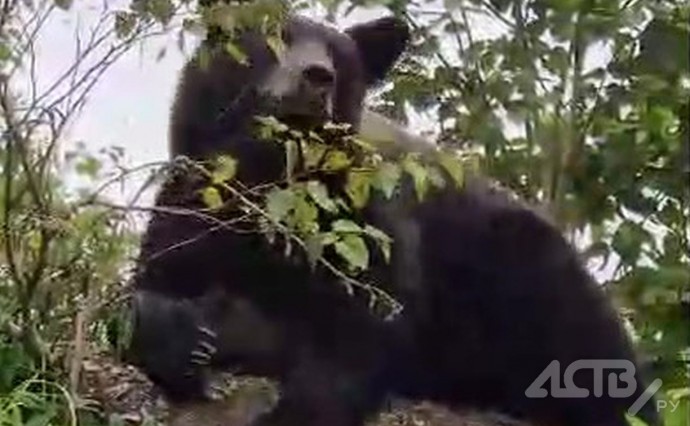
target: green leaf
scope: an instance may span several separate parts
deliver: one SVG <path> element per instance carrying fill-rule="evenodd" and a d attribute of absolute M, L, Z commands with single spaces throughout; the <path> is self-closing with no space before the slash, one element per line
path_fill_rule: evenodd
<path fill-rule="evenodd" d="M 438 161 L 445 171 L 450 175 L 454 182 L 457 188 L 462 188 L 464 184 L 464 170 L 462 161 L 456 156 L 450 153 L 446 152 L 439 152 L 438 157 Z"/>
<path fill-rule="evenodd" d="M 372 186 L 382 192 L 387 199 L 390 199 L 399 183 L 402 173 L 400 166 L 396 164 L 388 162 L 384 162 L 376 171 L 372 184 Z"/>
<path fill-rule="evenodd" d="M 266 210 L 270 217 L 275 221 L 280 221 L 284 219 L 291 210 L 295 207 L 296 201 L 295 193 L 291 190 L 285 189 L 272 189 L 266 196 Z"/>
<path fill-rule="evenodd" d="M 367 224 L 364 229 L 365 234 L 369 236 L 375 240 L 381 251 L 383 255 L 386 262 L 389 263 L 391 255 L 391 245 L 393 241 L 391 237 L 381 230 L 371 225 Z"/>
<path fill-rule="evenodd" d="M 318 219 L 318 211 L 317 207 L 303 196 L 298 196 L 295 198 L 294 211 L 291 220 L 293 226 L 303 235 L 311 235 L 317 232 L 319 228 Z"/>
<path fill-rule="evenodd" d="M 305 167 L 308 169 L 313 169 L 317 167 L 321 162 L 328 148 L 324 144 L 320 143 L 311 143 L 304 146 L 304 151 L 303 149 Z"/>
<path fill-rule="evenodd" d="M 354 233 L 358 234 L 364 231 L 362 229 L 357 223 L 347 219 L 340 219 L 332 222 L 331 227 L 332 231 L 338 233 Z"/>
<path fill-rule="evenodd" d="M 372 173 L 357 171 L 353 171 L 348 174 L 347 181 L 345 190 L 355 208 L 360 209 L 366 205 L 369 199 L 372 179 Z"/>
<path fill-rule="evenodd" d="M 337 171 L 345 169 L 350 166 L 351 160 L 345 152 L 338 150 L 327 152 L 326 159 L 324 163 L 324 170 L 329 171 Z"/>
<path fill-rule="evenodd" d="M 369 224 L 367 224 L 364 229 L 364 233 L 368 235 L 374 239 L 378 241 L 385 241 L 389 243 L 393 241 L 391 237 L 381 230 L 380 229 Z"/>
<path fill-rule="evenodd" d="M 619 255 L 622 261 L 630 265 L 635 265 L 642 250 L 642 244 L 649 240 L 647 232 L 642 229 L 642 227 L 634 223 L 626 221 L 620 225 L 613 237 L 612 246 Z"/>
<path fill-rule="evenodd" d="M 407 156 L 403 161 L 403 168 L 413 179 L 415 189 L 417 196 L 420 201 L 423 200 L 429 187 L 429 175 L 427 170 L 415 159 L 411 156 Z"/>
<path fill-rule="evenodd" d="M 102 163 L 96 158 L 91 156 L 86 156 L 82 161 L 78 163 L 75 167 L 76 172 L 80 174 L 92 178 L 98 177 L 97 176 L 102 167 Z"/>
<path fill-rule="evenodd" d="M 267 44 L 276 57 L 280 57 L 285 50 L 285 44 L 280 36 L 268 36 L 266 39 Z"/>
<path fill-rule="evenodd" d="M 273 116 L 256 116 L 254 117 L 258 124 L 257 129 L 259 134 L 258 135 L 259 139 L 269 141 L 273 141 L 278 137 L 282 137 L 284 133 L 288 132 L 291 129 L 287 125 L 281 122 Z"/>
<path fill-rule="evenodd" d="M 218 209 L 223 205 L 223 201 L 221 196 L 219 192 L 215 187 L 210 186 L 205 188 L 201 191 L 202 193 L 202 198 L 205 205 L 209 208 L 214 209 Z"/>
<path fill-rule="evenodd" d="M 212 175 L 212 180 L 214 184 L 217 184 L 229 181 L 235 177 L 237 170 L 237 161 L 230 156 L 226 155 L 222 155 L 217 158 L 215 162 L 215 166 Z"/>
<path fill-rule="evenodd" d="M 338 241 L 338 236 L 333 232 L 324 232 L 320 234 L 321 238 L 321 241 L 324 247 L 332 245 L 336 242 Z"/>
<path fill-rule="evenodd" d="M 351 234 L 346 234 L 340 241 L 336 242 L 334 247 L 336 252 L 345 260 L 347 261 L 350 267 L 356 270 L 363 270 L 367 268 L 369 263 L 369 252 L 363 239 L 359 236 Z"/>
<path fill-rule="evenodd" d="M 137 20 L 137 16 L 133 13 L 118 11 L 115 16 L 115 32 L 117 37 L 121 39 L 129 37 L 133 32 L 136 26 Z"/>
<path fill-rule="evenodd" d="M 309 181 L 306 185 L 307 191 L 311 198 L 323 209 L 327 211 L 335 214 L 338 210 L 336 203 L 329 197 L 328 191 L 324 184 L 318 181 Z"/>
<path fill-rule="evenodd" d="M 5 43 L 0 43 L 0 62 L 4 62 L 12 57 L 12 52 Z"/>
<path fill-rule="evenodd" d="M 225 45 L 225 49 L 228 54 L 237 62 L 242 65 L 248 65 L 248 57 L 244 51 L 236 44 L 231 41 L 227 41 Z"/>
<path fill-rule="evenodd" d="M 561 75 L 569 69 L 570 65 L 570 61 L 569 54 L 563 47 L 557 46 L 552 50 L 545 55 L 544 62 L 545 66 L 556 75 Z"/>
<path fill-rule="evenodd" d="M 455 183 L 458 188 L 462 188 L 465 182 L 465 175 L 462 162 L 458 157 L 449 153 L 442 151 L 438 153 L 438 161 L 441 166 L 451 177 Z"/>
<path fill-rule="evenodd" d="M 169 23 L 174 13 L 174 6 L 171 0 L 149 0 L 150 10 L 151 15 L 159 22 L 165 25 Z"/>
<path fill-rule="evenodd" d="M 291 138 L 298 140 L 303 140 L 305 139 L 305 135 L 303 131 L 292 128 L 289 129 L 289 134 Z"/>
<path fill-rule="evenodd" d="M 428 178 L 431 185 L 437 188 L 444 188 L 446 184 L 446 181 L 440 169 L 436 167 L 431 166 L 427 166 Z"/>
<path fill-rule="evenodd" d="M 377 151 L 376 145 L 365 140 L 360 138 L 355 137 L 351 137 L 347 140 L 349 140 L 351 144 L 355 145 L 363 151 L 372 153 Z"/>
<path fill-rule="evenodd" d="M 52 424 L 57 414 L 56 410 L 54 406 L 48 406 L 44 408 L 47 411 L 37 413 L 31 416 L 22 426 L 48 426 Z M 45 399 L 44 401 L 40 401 L 44 404 L 46 403 Z M 35 408 L 41 407 L 40 406 Z"/>
<path fill-rule="evenodd" d="M 676 118 L 674 113 L 669 107 L 655 106 L 650 109 L 647 119 L 648 125 L 648 130 L 653 133 L 662 136 L 668 133 L 670 128 L 675 124 Z"/>

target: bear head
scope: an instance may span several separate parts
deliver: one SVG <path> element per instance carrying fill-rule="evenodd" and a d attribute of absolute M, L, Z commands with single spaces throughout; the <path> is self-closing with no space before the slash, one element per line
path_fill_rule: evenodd
<path fill-rule="evenodd" d="M 222 43 L 205 42 L 205 61 L 191 60 L 184 69 L 173 107 L 170 129 L 170 152 L 172 156 L 184 155 L 200 161 L 221 153 L 233 155 L 239 162 L 238 178 L 246 183 L 277 179 L 282 169 L 283 153 L 268 144 L 246 143 L 253 138 L 252 128 L 256 115 L 273 115 L 290 126 L 298 128 L 317 126 L 327 121 L 350 124 L 356 131 L 360 123 L 366 91 L 382 79 L 406 47 L 410 33 L 404 23 L 393 17 L 386 17 L 353 26 L 343 31 L 300 17 L 291 16 L 283 24 L 284 49 L 275 50 L 270 48 L 265 36 L 257 30 L 244 31 L 233 41 L 246 57 L 241 60 L 230 54 Z M 250 165 L 243 168 L 242 163 Z"/>

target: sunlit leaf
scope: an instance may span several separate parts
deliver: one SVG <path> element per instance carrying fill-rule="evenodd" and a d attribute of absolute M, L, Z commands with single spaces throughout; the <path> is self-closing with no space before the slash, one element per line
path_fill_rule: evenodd
<path fill-rule="evenodd" d="M 271 218 L 276 221 L 280 221 L 284 219 L 291 210 L 295 207 L 296 197 L 293 191 L 285 189 L 273 189 L 266 196 L 266 210 Z"/>
<path fill-rule="evenodd" d="M 225 49 L 228 54 L 237 62 L 243 65 L 248 65 L 248 55 L 244 52 L 242 48 L 232 41 L 228 41 L 225 45 Z"/>
<path fill-rule="evenodd" d="M 332 230 L 337 233 L 360 233 L 363 231 L 361 227 L 353 221 L 346 219 L 341 219 L 334 221 L 331 225 Z"/>
<path fill-rule="evenodd" d="M 347 177 L 347 181 L 345 190 L 354 207 L 359 209 L 364 207 L 367 203 L 369 199 L 371 190 L 372 177 L 371 173 L 356 171 L 351 171 Z"/>
<path fill-rule="evenodd" d="M 118 11 L 115 15 L 115 30 L 117 38 L 127 38 L 132 34 L 137 22 L 137 16 L 133 13 Z"/>
<path fill-rule="evenodd" d="M 345 169 L 350 166 L 351 160 L 345 152 L 337 150 L 327 152 L 326 158 L 323 169 L 327 171 L 337 171 Z"/>
<path fill-rule="evenodd" d="M 429 178 L 427 169 L 420 164 L 417 160 L 410 156 L 407 156 L 403 162 L 403 168 L 413 179 L 415 191 L 419 200 L 423 200 L 429 187 Z"/>
<path fill-rule="evenodd" d="M 377 228 L 369 224 L 367 224 L 364 229 L 364 233 L 375 240 L 383 255 L 386 262 L 390 262 L 391 252 L 391 246 L 393 242 L 392 238 L 384 232 Z"/>
<path fill-rule="evenodd" d="M 86 156 L 83 160 L 76 164 L 75 168 L 78 173 L 84 175 L 88 177 L 93 178 L 97 177 L 98 173 L 102 169 L 102 164 L 97 158 L 90 156 Z"/>
<path fill-rule="evenodd" d="M 5 43 L 0 43 L 0 61 L 5 61 L 9 59 L 12 55 L 11 51 Z"/>
<path fill-rule="evenodd" d="M 338 209 L 335 203 L 330 197 L 327 189 L 323 183 L 316 181 L 308 181 L 306 187 L 307 191 L 313 200 L 323 209 L 334 214 Z"/>
<path fill-rule="evenodd" d="M 462 161 L 454 155 L 450 153 L 446 152 L 439 152 L 438 157 L 438 162 L 443 168 L 451 177 L 458 188 L 462 188 L 464 184 L 464 169 Z"/>
<path fill-rule="evenodd" d="M 270 36 L 266 38 L 267 44 L 276 57 L 281 57 L 285 49 L 285 44 L 280 36 Z"/>
<path fill-rule="evenodd" d="M 201 192 L 203 201 L 206 206 L 211 209 L 218 209 L 223 205 L 223 201 L 221 196 L 219 192 L 215 187 L 210 186 L 205 188 Z"/>
<path fill-rule="evenodd" d="M 294 211 L 291 218 L 293 226 L 303 235 L 309 235 L 318 232 L 319 225 L 318 224 L 318 208 L 306 198 L 302 196 L 295 198 Z"/>
<path fill-rule="evenodd" d="M 613 238 L 612 246 L 621 257 L 623 261 L 629 264 L 634 265 L 638 258 L 642 250 L 642 244 L 648 240 L 648 234 L 639 225 L 626 221 L 620 225 Z"/>
<path fill-rule="evenodd" d="M 229 181 L 235 177 L 237 170 L 237 161 L 230 156 L 226 155 L 222 155 L 217 158 L 215 162 L 215 166 L 212 173 L 212 183 L 217 184 Z"/>
<path fill-rule="evenodd" d="M 169 23 L 174 13 L 174 6 L 171 0 L 149 0 L 150 7 L 149 5 L 151 15 L 159 22 L 165 25 Z"/>
<path fill-rule="evenodd" d="M 369 263 L 369 252 L 363 239 L 359 236 L 351 234 L 347 234 L 335 243 L 334 247 L 336 251 L 342 258 L 346 260 L 351 268 L 358 270 L 362 270 L 367 268 Z"/>
<path fill-rule="evenodd" d="M 400 166 L 394 163 L 389 162 L 385 162 L 377 169 L 372 183 L 373 187 L 379 190 L 384 194 L 386 198 L 390 199 L 399 183 L 402 173 Z"/>

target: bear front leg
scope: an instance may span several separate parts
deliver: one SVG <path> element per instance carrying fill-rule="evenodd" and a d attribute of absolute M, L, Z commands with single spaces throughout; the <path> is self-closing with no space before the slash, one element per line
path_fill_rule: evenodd
<path fill-rule="evenodd" d="M 216 351 L 216 333 L 204 320 L 198 304 L 189 299 L 174 298 L 154 292 L 141 290 L 135 292 L 133 300 L 133 331 L 130 350 L 133 363 L 143 370 L 171 401 L 178 402 L 213 398 L 214 394 L 206 377 L 206 371 Z"/>

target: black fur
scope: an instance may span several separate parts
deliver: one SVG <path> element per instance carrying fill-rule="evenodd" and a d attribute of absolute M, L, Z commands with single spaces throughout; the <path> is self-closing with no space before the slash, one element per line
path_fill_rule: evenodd
<path fill-rule="evenodd" d="M 333 276 L 296 259 L 288 259 L 258 235 L 233 232 L 218 226 L 230 210 L 208 222 L 194 215 L 154 214 L 145 235 L 136 280 L 134 351 L 143 369 L 175 399 L 191 399 L 205 393 L 204 366 L 239 367 L 249 373 L 270 375 L 282 381 L 282 398 L 275 410 L 258 420 L 259 425 L 360 425 L 391 394 L 434 400 L 448 405 L 492 409 L 546 424 L 577 425 L 624 425 L 624 412 L 645 385 L 638 379 L 638 392 L 632 398 L 526 399 L 525 390 L 553 359 L 564 367 L 578 359 L 635 359 L 631 346 L 603 292 L 595 284 L 559 231 L 529 208 L 480 182 L 470 182 L 464 191 L 445 190 L 416 205 L 403 194 L 391 204 L 377 202 L 364 217 L 395 237 L 392 265 L 374 259 L 372 276 L 393 284 L 391 291 L 407 306 L 402 316 L 389 322 L 372 315 L 364 298 L 348 296 Z M 255 89 L 276 64 L 255 34 L 243 38 L 253 66 L 245 69 L 218 51 L 207 71 L 190 64 L 184 72 L 172 117 L 171 152 L 204 159 L 219 151 L 233 154 L 240 162 L 239 178 L 248 185 L 281 177 L 283 154 L 273 145 L 255 141 L 249 132 L 250 114 L 265 111 Z M 305 20 L 291 21 L 292 39 L 302 36 L 328 44 L 337 73 L 333 117 L 357 126 L 367 85 L 380 78 L 405 45 L 407 34 L 400 24 L 390 18 L 342 34 Z M 196 211 L 204 207 L 195 191 L 204 183 L 186 176 L 173 176 L 164 184 L 156 205 L 182 207 Z M 591 390 L 591 373 L 574 377 L 578 385 Z M 356 35 L 356 43 L 345 34 Z"/>

